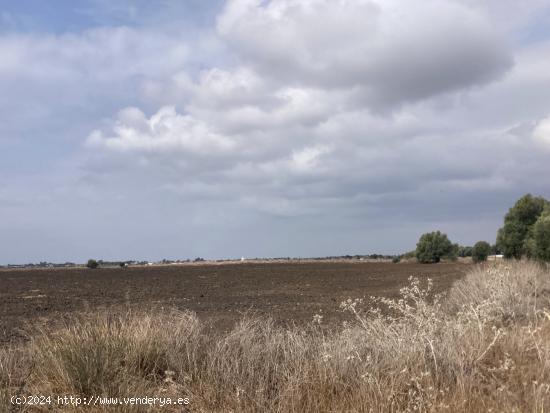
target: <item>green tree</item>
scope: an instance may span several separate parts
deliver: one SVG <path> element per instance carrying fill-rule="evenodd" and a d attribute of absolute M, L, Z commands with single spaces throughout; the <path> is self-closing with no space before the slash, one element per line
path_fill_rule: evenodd
<path fill-rule="evenodd" d="M 547 207 L 541 215 L 535 224 L 533 228 L 532 234 L 532 238 L 534 246 L 534 256 L 538 259 L 546 261 L 550 261 L 550 207 Z"/>
<path fill-rule="evenodd" d="M 98 268 L 99 265 L 97 261 L 93 259 L 89 259 L 86 266 L 88 267 L 86 268 L 94 269 Z"/>
<path fill-rule="evenodd" d="M 491 245 L 488 243 L 484 241 L 478 241 L 474 246 L 472 250 L 472 255 L 473 261 L 477 263 L 478 262 L 486 261 L 488 256 L 491 252 Z"/>
<path fill-rule="evenodd" d="M 534 237 L 533 230 L 536 223 L 534 225 L 530 227 L 529 231 L 528 231 L 523 244 L 523 248 L 524 256 L 528 258 L 535 258 L 536 254 L 536 243 Z"/>
<path fill-rule="evenodd" d="M 448 238 L 446 234 L 441 233 L 440 231 L 434 231 L 436 232 L 426 233 L 421 236 L 417 244 L 416 255 L 417 260 L 422 263 L 437 263 L 444 257 L 452 257 L 453 255 L 454 246 Z"/>
<path fill-rule="evenodd" d="M 529 193 L 518 200 L 512 208 L 510 208 L 504 219 L 504 226 L 499 229 L 497 236 L 497 246 L 503 253 L 506 258 L 514 258 L 518 259 L 527 254 L 532 252 L 532 243 L 530 240 L 531 229 L 542 213 L 545 207 L 549 205 L 548 201 L 541 197 L 534 197 Z"/>
<path fill-rule="evenodd" d="M 457 255 L 460 257 L 471 257 L 473 248 L 469 246 L 460 246 L 458 249 Z"/>
<path fill-rule="evenodd" d="M 448 254 L 448 258 L 455 261 L 459 255 L 460 247 L 460 245 L 456 243 L 452 244 L 451 252 Z"/>

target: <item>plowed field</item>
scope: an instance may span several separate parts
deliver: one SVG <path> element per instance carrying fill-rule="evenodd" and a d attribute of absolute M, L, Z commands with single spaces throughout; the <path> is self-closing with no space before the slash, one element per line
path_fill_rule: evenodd
<path fill-rule="evenodd" d="M 106 309 L 116 311 L 128 309 L 143 310 L 162 307 L 193 310 L 202 319 L 212 322 L 213 328 L 227 328 L 245 313 L 252 313 L 271 316 L 279 323 L 310 323 L 314 314 L 323 314 L 323 323 L 330 325 L 350 318 L 339 310 L 339 303 L 344 299 L 374 296 L 397 296 L 400 288 L 406 285 L 409 275 L 433 279 L 436 290 L 443 291 L 470 269 L 470 264 L 456 263 L 442 263 L 434 265 L 424 265 L 413 263 L 345 262 L 309 262 L 304 263 L 245 263 L 218 265 L 176 265 L 143 267 L 86 269 L 32 269 L 0 270 L 0 342 L 18 341 L 25 338 L 36 325 L 52 326 L 75 312 Z"/>

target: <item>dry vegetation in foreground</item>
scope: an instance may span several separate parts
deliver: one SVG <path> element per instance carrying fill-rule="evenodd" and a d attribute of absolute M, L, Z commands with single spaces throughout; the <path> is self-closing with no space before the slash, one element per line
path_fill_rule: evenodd
<path fill-rule="evenodd" d="M 478 267 L 452 288 L 445 297 L 432 297 L 430 284 L 422 285 L 415 279 L 404 289 L 400 300 L 376 299 L 377 309 L 364 309 L 360 300 L 342 302 L 342 310 L 350 312 L 352 321 L 342 328 L 329 332 L 313 322 L 309 328 L 281 329 L 266 319 L 244 319 L 227 334 L 214 334 L 191 313 L 171 313 L 82 316 L 63 329 L 54 332 L 40 331 L 29 343 L 0 351 L 0 411 L 10 411 L 9 396 L 15 394 L 72 394 L 116 396 L 188 396 L 191 400 L 189 410 L 196 412 L 371 412 L 413 411 L 486 412 L 541 412 L 550 408 L 550 314 L 549 305 L 550 271 L 534 263 L 511 262 Z M 72 411 L 149 411 L 144 405 L 124 408 L 66 407 Z M 182 411 L 180 407 L 173 409 L 156 407 L 160 411 Z"/>

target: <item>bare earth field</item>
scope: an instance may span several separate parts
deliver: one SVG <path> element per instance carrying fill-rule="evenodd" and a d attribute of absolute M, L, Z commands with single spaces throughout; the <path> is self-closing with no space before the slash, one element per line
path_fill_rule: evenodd
<path fill-rule="evenodd" d="M 49 326 L 62 321 L 64 317 L 80 311 L 108 309 L 117 311 L 127 309 L 145 310 L 158 307 L 186 309 L 196 312 L 200 319 L 212 322 L 212 328 L 226 329 L 245 313 L 271 316 L 279 323 L 309 323 L 315 313 L 323 315 L 323 322 L 332 325 L 350 318 L 339 310 L 339 303 L 345 299 L 375 296 L 396 297 L 401 287 L 407 285 L 409 276 L 433 279 L 436 291 L 444 291 L 472 267 L 463 263 L 443 263 L 435 265 L 424 265 L 413 263 L 333 262 L 309 262 L 304 263 L 247 263 L 216 265 L 190 265 L 118 268 L 88 269 L 21 269 L 0 271 L 0 343 L 23 340 L 32 329 L 31 325 L 44 324 Z"/>

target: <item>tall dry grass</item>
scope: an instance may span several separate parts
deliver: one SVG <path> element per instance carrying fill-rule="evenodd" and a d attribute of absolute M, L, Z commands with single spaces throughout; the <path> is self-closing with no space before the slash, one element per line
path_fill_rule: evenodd
<path fill-rule="evenodd" d="M 8 396 L 14 394 L 72 394 L 122 396 L 186 396 L 190 398 L 189 411 L 198 412 L 503 412 L 542 412 L 550 408 L 550 305 L 549 300 L 550 272 L 537 264 L 512 262 L 478 267 L 452 288 L 445 297 L 432 295 L 431 283 L 423 284 L 414 278 L 402 291 L 400 300 L 375 299 L 375 308 L 365 308 L 360 300 L 347 300 L 340 308 L 350 314 L 350 322 L 342 328 L 328 330 L 313 323 L 307 328 L 282 329 L 268 319 L 244 318 L 228 333 L 214 334 L 193 315 L 185 312 L 81 316 L 66 327 L 54 332 L 40 331 L 28 345 L 0 351 L 0 401 L 8 412 Z M 144 406 L 68 408 L 73 411 L 152 411 Z M 182 407 L 156 407 L 157 411 L 182 411 Z M 28 411 L 41 410 L 26 406 Z"/>

